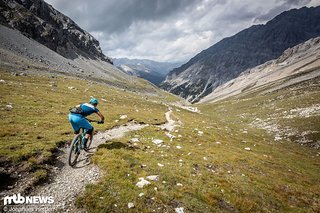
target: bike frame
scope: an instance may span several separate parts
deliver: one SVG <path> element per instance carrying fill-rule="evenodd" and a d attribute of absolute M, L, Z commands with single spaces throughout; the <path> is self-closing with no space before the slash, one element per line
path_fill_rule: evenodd
<path fill-rule="evenodd" d="M 80 133 L 75 136 L 72 142 L 69 153 L 69 164 L 70 166 L 74 166 L 77 162 L 77 159 L 80 154 L 81 150 L 85 148 L 89 148 L 92 142 L 93 136 L 93 131 L 90 135 L 89 140 L 86 147 L 82 147 L 84 146 L 83 142 L 84 144 L 85 135 L 87 134 L 87 130 L 83 128 L 81 128 L 80 131 Z M 97 122 L 98 124 L 98 121 L 95 121 L 87 119 L 90 122 Z M 71 160 L 73 155 L 74 155 L 74 160 Z"/>

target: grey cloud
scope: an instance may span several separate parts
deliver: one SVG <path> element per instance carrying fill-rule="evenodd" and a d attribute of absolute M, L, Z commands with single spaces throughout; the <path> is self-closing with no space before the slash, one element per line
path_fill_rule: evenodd
<path fill-rule="evenodd" d="M 94 31 L 103 30 L 109 33 L 115 33 L 122 32 L 134 23 L 141 21 L 145 21 L 162 20 L 178 13 L 197 3 L 197 0 L 119 0 L 110 0 L 106 1 L 92 0 L 91 1 L 85 0 L 70 1 L 56 0 L 48 0 L 53 3 L 59 8 L 63 8 L 63 11 L 68 14 L 79 22 L 85 25 L 84 27 L 89 31 Z"/>
<path fill-rule="evenodd" d="M 278 6 L 273 8 L 266 13 L 257 17 L 254 21 L 263 23 L 270 20 L 281 13 L 281 12 L 297 7 L 305 6 L 311 2 L 311 0 L 281 0 L 282 4 Z"/>
<path fill-rule="evenodd" d="M 162 61 L 172 61 L 185 60 L 189 59 L 202 50 L 207 48 L 227 36 L 231 36 L 239 31 L 252 25 L 252 23 L 262 23 L 271 19 L 275 16 L 284 11 L 296 7 L 300 7 L 308 4 L 312 0 L 217 0 L 89 0 L 77 0 L 73 1 L 65 0 L 46 0 L 59 10 L 70 17 L 83 28 L 94 35 L 99 40 L 104 53 L 111 57 L 145 58 Z"/>

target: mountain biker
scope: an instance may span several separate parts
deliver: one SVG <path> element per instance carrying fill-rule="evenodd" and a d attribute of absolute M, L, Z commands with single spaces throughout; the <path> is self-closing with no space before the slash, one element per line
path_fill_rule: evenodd
<path fill-rule="evenodd" d="M 91 97 L 89 103 L 85 103 L 78 105 L 74 108 L 70 109 L 69 120 L 71 124 L 75 134 L 79 134 L 80 130 L 80 128 L 82 128 L 87 131 L 86 132 L 84 142 L 84 147 L 86 147 L 89 137 L 90 136 L 92 136 L 94 128 L 93 127 L 90 123 L 85 117 L 86 117 L 94 113 L 95 113 L 99 116 L 101 120 L 97 123 L 102 124 L 104 123 L 104 117 L 100 111 L 96 108 L 98 104 L 98 99 Z"/>

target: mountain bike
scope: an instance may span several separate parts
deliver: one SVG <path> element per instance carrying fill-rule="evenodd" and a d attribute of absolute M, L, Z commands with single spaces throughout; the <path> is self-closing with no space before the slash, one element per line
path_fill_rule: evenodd
<path fill-rule="evenodd" d="M 84 149 L 85 151 L 89 150 L 90 147 L 92 142 L 93 137 L 92 139 L 93 132 L 89 137 L 85 148 L 84 145 L 84 141 L 86 133 L 86 130 L 82 128 L 81 127 L 79 134 L 76 135 L 73 139 L 70 146 L 69 153 L 68 161 L 69 165 L 73 167 L 76 163 L 81 151 L 82 150 Z M 86 119 L 90 122 L 94 122 L 99 123 L 99 121 L 92 120 Z"/>

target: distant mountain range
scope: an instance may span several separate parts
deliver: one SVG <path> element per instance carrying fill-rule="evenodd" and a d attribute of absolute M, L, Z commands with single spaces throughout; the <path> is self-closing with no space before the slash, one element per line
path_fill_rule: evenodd
<path fill-rule="evenodd" d="M 196 102 L 210 93 L 216 88 L 226 82 L 237 77 L 241 73 L 247 69 L 254 67 L 272 59 L 278 58 L 286 49 L 292 47 L 309 39 L 320 35 L 320 6 L 316 7 L 296 9 L 288 11 L 282 13 L 264 25 L 255 25 L 238 33 L 231 37 L 224 39 L 198 54 L 186 63 L 178 68 L 174 69 L 167 75 L 166 79 L 161 85 L 161 87 L 192 102 Z"/>
<path fill-rule="evenodd" d="M 143 78 L 151 82 L 156 85 L 158 85 L 163 81 L 164 81 L 166 76 L 169 72 L 171 70 L 179 66 L 183 63 L 181 62 L 172 63 L 168 62 L 159 62 L 151 60 L 143 59 L 137 59 L 119 58 L 115 58 L 114 57 L 113 62 L 116 66 L 127 74 Z"/>

